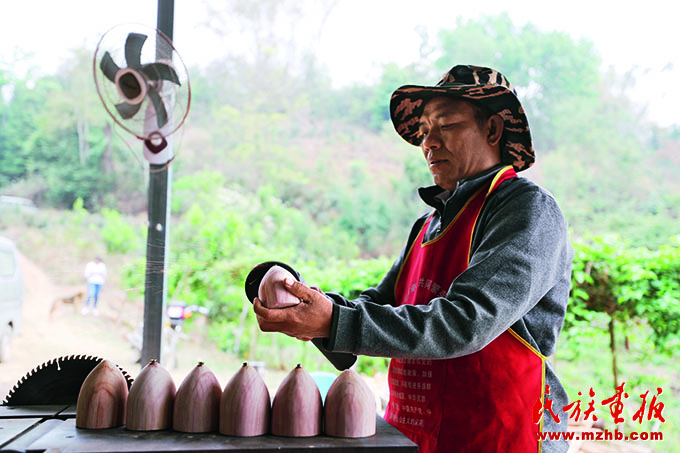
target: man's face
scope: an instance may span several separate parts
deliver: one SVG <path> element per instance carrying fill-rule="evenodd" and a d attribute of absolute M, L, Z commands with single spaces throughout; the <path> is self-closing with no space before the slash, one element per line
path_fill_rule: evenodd
<path fill-rule="evenodd" d="M 421 147 L 434 179 L 434 183 L 445 189 L 454 191 L 459 180 L 482 172 L 500 162 L 500 157 L 496 141 L 490 138 L 489 121 L 485 123 L 484 127 L 480 128 L 474 114 L 476 109 L 470 102 L 460 99 L 449 97 L 437 97 L 429 101 L 426 105 L 420 120 L 420 133 L 423 139 Z M 502 119 L 500 125 L 502 132 Z"/>

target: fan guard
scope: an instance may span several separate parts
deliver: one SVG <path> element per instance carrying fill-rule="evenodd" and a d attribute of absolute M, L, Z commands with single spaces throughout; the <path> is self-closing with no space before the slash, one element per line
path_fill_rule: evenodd
<path fill-rule="evenodd" d="M 118 125 L 145 142 L 150 149 L 181 127 L 189 112 L 191 93 L 188 72 L 179 54 L 168 37 L 158 30 L 150 27 L 134 24 L 124 24 L 112 28 L 103 35 L 96 48 L 93 64 L 94 78 L 97 92 L 106 110 Z"/>

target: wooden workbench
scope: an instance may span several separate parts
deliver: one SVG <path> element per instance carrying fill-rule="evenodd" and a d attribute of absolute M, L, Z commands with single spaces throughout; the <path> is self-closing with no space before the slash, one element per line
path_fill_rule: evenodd
<path fill-rule="evenodd" d="M 325 435 L 303 438 L 292 438 L 268 435 L 247 438 L 226 436 L 217 433 L 201 434 L 188 434 L 169 430 L 148 432 L 129 431 L 123 427 L 101 430 L 88 430 L 75 428 L 75 406 L 0 406 L 0 451 L 33 452 L 188 452 L 196 451 L 217 452 L 288 452 L 310 450 L 317 452 L 364 452 L 417 453 L 417 446 L 377 415 L 377 431 L 374 436 L 354 439 L 329 437 Z"/>

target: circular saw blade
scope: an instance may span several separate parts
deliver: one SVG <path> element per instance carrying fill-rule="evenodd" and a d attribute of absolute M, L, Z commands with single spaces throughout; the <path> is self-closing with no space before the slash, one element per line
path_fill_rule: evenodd
<path fill-rule="evenodd" d="M 16 383 L 5 398 L 1 405 L 9 406 L 68 404 L 76 404 L 81 387 L 88 374 L 104 359 L 96 356 L 76 355 L 55 358 L 43 363 L 30 371 Z M 132 385 L 133 379 L 128 373 L 119 367 L 127 382 L 128 388 Z"/>

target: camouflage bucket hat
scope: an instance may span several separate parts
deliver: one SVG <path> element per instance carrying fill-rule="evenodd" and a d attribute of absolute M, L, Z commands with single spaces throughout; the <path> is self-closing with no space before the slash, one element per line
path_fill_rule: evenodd
<path fill-rule="evenodd" d="M 504 164 L 513 165 L 516 171 L 524 170 L 534 165 L 535 157 L 527 118 L 514 89 L 506 77 L 497 71 L 489 68 L 465 65 L 457 65 L 447 72 L 434 87 L 411 85 L 402 86 L 393 93 L 390 102 L 390 113 L 393 124 L 399 135 L 412 145 L 419 146 L 422 140 L 419 134 L 419 122 L 426 103 L 433 98 L 443 96 L 452 96 L 466 99 L 485 107 L 492 113 L 500 115 L 504 120 L 503 143 L 501 150 L 501 159 Z"/>

